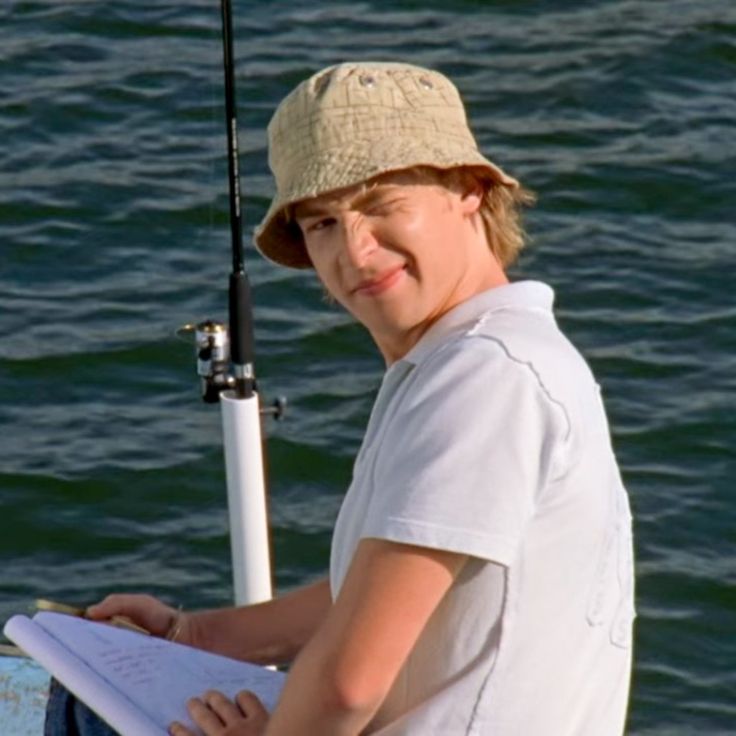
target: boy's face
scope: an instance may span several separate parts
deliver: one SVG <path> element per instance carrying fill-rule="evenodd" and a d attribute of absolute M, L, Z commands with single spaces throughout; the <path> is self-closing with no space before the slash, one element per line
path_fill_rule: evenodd
<path fill-rule="evenodd" d="M 431 324 L 451 308 L 489 286 L 488 274 L 497 264 L 487 245 L 478 213 L 482 191 L 454 192 L 432 183 L 419 183 L 399 173 L 380 177 L 369 183 L 336 191 L 295 205 L 294 216 L 303 234 L 306 248 L 314 267 L 329 293 L 369 330 L 389 363 L 405 355 Z"/>

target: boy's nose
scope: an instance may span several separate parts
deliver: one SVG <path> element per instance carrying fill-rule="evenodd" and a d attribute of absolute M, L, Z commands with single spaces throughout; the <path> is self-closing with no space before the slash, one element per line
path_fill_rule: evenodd
<path fill-rule="evenodd" d="M 365 217 L 358 215 L 353 217 L 346 218 L 343 223 L 343 243 L 342 254 L 350 265 L 359 269 L 365 267 L 377 247 L 377 240 Z"/>

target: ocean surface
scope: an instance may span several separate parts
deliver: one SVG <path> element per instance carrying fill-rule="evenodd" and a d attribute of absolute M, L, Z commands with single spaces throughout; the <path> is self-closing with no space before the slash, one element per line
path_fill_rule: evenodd
<path fill-rule="evenodd" d="M 332 527 L 383 368 L 367 334 L 325 299 L 311 274 L 282 270 L 262 260 L 249 243 L 272 193 L 265 151 L 265 127 L 277 102 L 301 79 L 328 64 L 354 59 L 400 60 L 438 68 L 457 81 L 482 148 L 539 195 L 526 220 L 532 241 L 512 277 L 542 279 L 556 288 L 558 319 L 589 360 L 603 387 L 614 439 L 635 513 L 638 613 L 633 691 L 628 732 L 639 736 L 736 733 L 736 410 L 736 184 L 736 4 L 731 0 L 526 1 L 235 2 L 237 77 L 249 270 L 254 288 L 259 385 L 266 402 L 284 394 L 290 403 L 286 420 L 266 424 L 277 584 L 282 591 L 324 573 Z M 231 578 L 219 409 L 200 402 L 193 347 L 174 335 L 182 323 L 225 317 L 227 275 L 230 267 L 219 6 L 216 0 L 2 0 L 0 15 L 0 620 L 30 607 L 37 596 L 84 604 L 115 590 L 147 590 L 185 607 L 214 606 L 231 598 Z"/>

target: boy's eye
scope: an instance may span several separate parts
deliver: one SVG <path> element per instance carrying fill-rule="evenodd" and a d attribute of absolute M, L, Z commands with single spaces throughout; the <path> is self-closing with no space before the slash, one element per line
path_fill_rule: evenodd
<path fill-rule="evenodd" d="M 368 208 L 367 213 L 369 215 L 381 216 L 389 214 L 395 210 L 397 202 L 397 200 L 391 199 L 389 200 L 381 200 L 374 203 Z"/>
<path fill-rule="evenodd" d="M 305 228 L 307 232 L 313 232 L 323 230 L 335 224 L 336 221 L 334 217 L 324 217 L 307 222 Z"/>

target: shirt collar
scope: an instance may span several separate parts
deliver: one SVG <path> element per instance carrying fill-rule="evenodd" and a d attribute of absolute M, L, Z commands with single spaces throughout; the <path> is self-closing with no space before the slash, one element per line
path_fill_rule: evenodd
<path fill-rule="evenodd" d="M 434 347 L 451 333 L 463 326 L 474 322 L 487 313 L 507 308 L 540 309 L 551 312 L 554 300 L 554 293 L 551 287 L 541 282 L 528 280 L 501 285 L 482 292 L 461 303 L 446 313 L 429 328 L 409 352 L 396 363 L 403 362 L 418 365 Z"/>

